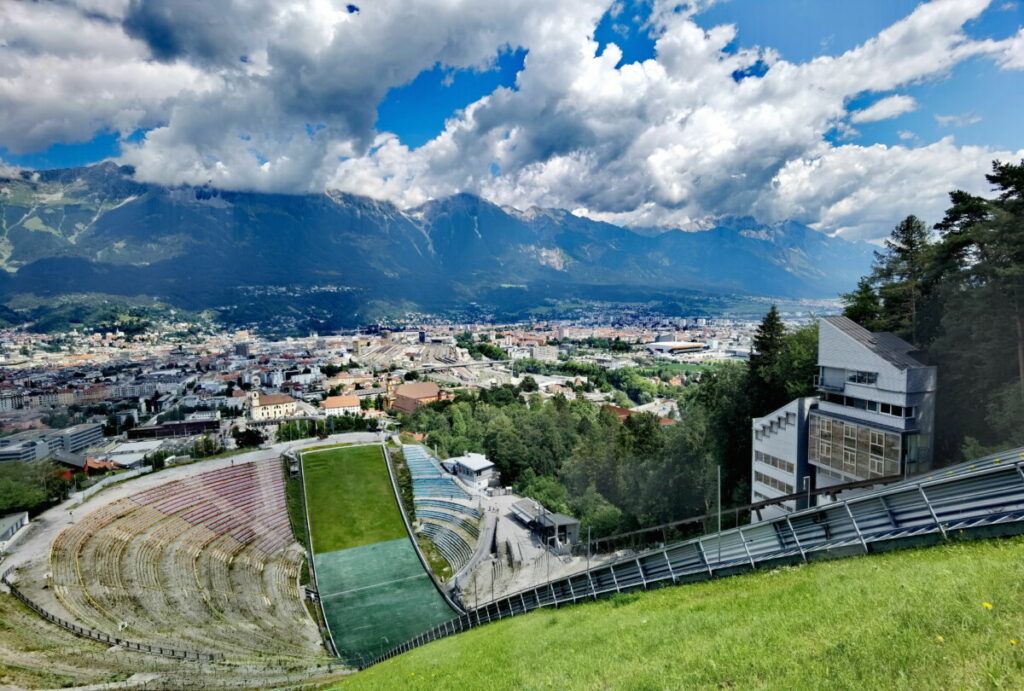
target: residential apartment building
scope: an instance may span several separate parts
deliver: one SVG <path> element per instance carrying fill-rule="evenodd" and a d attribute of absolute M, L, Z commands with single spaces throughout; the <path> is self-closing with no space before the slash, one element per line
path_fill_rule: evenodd
<path fill-rule="evenodd" d="M 321 409 L 328 415 L 360 415 L 362 411 L 360 399 L 354 395 L 341 395 L 337 396 L 330 396 L 323 400 L 320 404 Z"/>

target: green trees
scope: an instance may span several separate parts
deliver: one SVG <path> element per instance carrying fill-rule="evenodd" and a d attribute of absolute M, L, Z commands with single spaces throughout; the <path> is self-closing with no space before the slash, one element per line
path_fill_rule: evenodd
<path fill-rule="evenodd" d="M 868 277 L 862 277 L 858 282 L 856 290 L 840 296 L 844 303 L 843 315 L 869 330 L 874 331 L 880 330 L 879 325 L 881 310 L 880 298 Z"/>
<path fill-rule="evenodd" d="M 256 447 L 260 446 L 264 441 L 264 435 L 258 430 L 253 428 L 249 428 L 243 431 L 235 429 L 232 433 L 237 445 L 241 448 Z"/>
<path fill-rule="evenodd" d="M 31 462 L 9 461 L 0 463 L 0 515 L 14 511 L 39 509 L 53 499 L 61 497 L 67 489 L 69 483 L 61 476 L 57 467 L 52 461 L 35 461 Z"/>
<path fill-rule="evenodd" d="M 775 306 L 773 304 L 763 319 L 753 339 L 748 368 L 748 390 L 751 407 L 759 415 L 778 407 L 788 400 L 783 381 L 783 374 L 780 368 L 780 358 L 784 345 L 785 328 Z"/>
<path fill-rule="evenodd" d="M 936 227 L 937 237 L 930 237 L 916 217 L 909 217 L 895 228 L 868 281 L 881 300 L 875 321 L 863 307 L 870 300 L 864 287 L 846 296 L 847 314 L 866 327 L 892 330 L 923 349 L 930 363 L 940 367 L 936 417 L 938 460 L 955 460 L 965 443 L 970 454 L 1021 441 L 1019 430 L 1024 404 L 1024 164 L 995 162 L 987 179 L 996 193 L 992 199 L 957 190 L 950 194 L 951 206 Z"/>
<path fill-rule="evenodd" d="M 885 242 L 885 251 L 876 252 L 872 280 L 879 287 L 878 292 L 883 308 L 879 313 L 877 326 L 879 330 L 890 331 L 913 343 L 919 343 L 919 315 L 930 255 L 929 233 L 924 223 L 913 214 L 899 223 Z"/>

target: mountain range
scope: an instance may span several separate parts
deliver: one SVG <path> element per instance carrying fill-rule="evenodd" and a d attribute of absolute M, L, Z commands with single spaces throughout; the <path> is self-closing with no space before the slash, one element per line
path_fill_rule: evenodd
<path fill-rule="evenodd" d="M 108 162 L 81 168 L 20 172 L 0 178 L 0 300 L 11 306 L 13 298 L 28 294 L 44 298 L 87 293 L 120 296 L 153 296 L 184 309 L 231 309 L 245 303 L 253 315 L 284 303 L 266 298 L 286 288 L 330 294 L 326 310 L 336 312 L 336 326 L 359 323 L 389 309 L 442 310 L 472 301 L 487 305 L 522 304 L 551 299 L 644 299 L 652 296 L 736 294 L 793 298 L 831 298 L 850 290 L 871 265 L 872 246 L 827 236 L 793 220 L 769 225 L 746 218 L 723 219 L 716 228 L 700 231 L 639 232 L 554 209 L 517 210 L 498 206 L 470 194 L 460 194 L 404 210 L 388 202 L 334 191 L 302 195 L 228 191 L 204 187 L 168 187 L 135 181 L 132 168 Z"/>

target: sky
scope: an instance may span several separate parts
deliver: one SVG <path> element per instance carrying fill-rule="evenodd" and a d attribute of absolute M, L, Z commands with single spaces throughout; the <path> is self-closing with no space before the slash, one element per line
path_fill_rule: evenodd
<path fill-rule="evenodd" d="M 462 191 L 517 208 L 556 207 L 621 225 L 701 228 L 724 216 L 752 216 L 764 222 L 795 219 L 832 235 L 877 241 L 910 212 L 935 223 L 954 188 L 985 194 L 992 160 L 1024 160 L 1024 7 L 1021 0 L 772 0 L 502 0 L 354 0 L 6 0 L 0 3 L 0 167 L 37 169 L 86 165 L 108 159 L 133 166 L 138 179 L 168 185 L 207 184 L 229 189 L 300 193 L 337 189 L 391 201 L 403 209 Z"/>

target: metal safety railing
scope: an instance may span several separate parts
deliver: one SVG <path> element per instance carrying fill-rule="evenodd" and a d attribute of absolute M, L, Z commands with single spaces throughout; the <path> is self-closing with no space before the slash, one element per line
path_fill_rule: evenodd
<path fill-rule="evenodd" d="M 48 611 L 23 594 L 8 578 L 10 569 L 0 577 L 0 579 L 9 589 L 12 595 L 41 617 L 54 624 L 76 635 L 112 645 L 127 650 L 163 656 L 176 659 L 203 662 L 216 662 L 224 660 L 224 655 L 220 653 L 209 653 L 176 649 L 174 648 L 135 642 L 112 636 L 108 634 L 91 630 L 57 616 Z"/>
<path fill-rule="evenodd" d="M 839 500 L 769 520 L 656 548 L 509 594 L 430 629 L 376 658 L 373 665 L 429 642 L 486 623 L 545 607 L 562 605 L 620 592 L 709 579 L 764 567 L 806 561 L 824 555 L 839 556 L 883 550 L 894 546 L 946 540 L 955 534 L 967 537 L 1024 533 L 1024 449 L 1017 449 Z"/>

